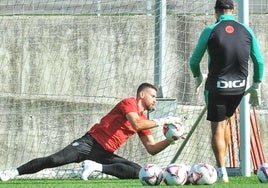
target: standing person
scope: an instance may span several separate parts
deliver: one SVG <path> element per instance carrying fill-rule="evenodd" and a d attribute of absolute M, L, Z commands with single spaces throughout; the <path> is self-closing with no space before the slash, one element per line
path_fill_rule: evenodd
<path fill-rule="evenodd" d="M 219 181 L 228 182 L 228 177 L 225 166 L 225 158 L 230 138 L 230 130 L 227 123 L 227 119 L 232 116 L 235 110 L 239 104 L 244 94 L 250 94 L 250 98 L 249 103 L 253 106 L 259 105 L 258 94 L 258 89 L 263 77 L 264 67 L 263 61 L 255 35 L 250 27 L 236 21 L 234 15 L 234 4 L 232 0 L 217 0 L 215 4 L 215 11 L 216 23 L 207 27 L 202 31 L 197 45 L 190 59 L 190 67 L 195 79 L 195 86 L 197 91 L 202 82 L 203 78 L 200 68 L 200 62 L 206 50 L 208 51 L 209 58 L 208 67 L 208 73 L 205 85 L 205 99 L 207 107 L 207 118 L 211 123 L 212 137 L 211 144 L 218 168 L 218 173 Z M 248 66 L 249 57 L 251 57 L 253 64 L 253 85 L 245 92 L 247 84 Z"/>
<path fill-rule="evenodd" d="M 83 170 L 82 179 L 87 180 L 88 176 L 94 171 L 98 171 L 124 179 L 134 179 L 138 178 L 138 174 L 141 167 L 140 165 L 119 156 L 114 153 L 122 144 L 134 134 L 137 133 L 142 143 L 150 154 L 154 155 L 168 147 L 173 140 L 165 139 L 156 143 L 150 129 L 165 123 L 165 119 L 154 120 L 148 120 L 144 113 L 153 109 L 156 102 L 157 88 L 151 84 L 147 83 L 142 83 L 137 90 L 136 97 L 129 97 L 122 100 L 106 115 L 96 124 L 82 137 L 74 141 L 63 149 L 56 153 L 46 157 L 38 158 L 32 160 L 22 165 L 15 169 L 3 171 L 0 175 L 0 179 L 3 181 L 7 181 L 14 178 L 19 175 L 32 174 L 47 168 L 57 167 L 63 165 L 76 162 L 77 163 L 86 160 L 91 160 L 86 162 Z M 171 124 L 172 122 L 169 117 L 168 120 Z"/>

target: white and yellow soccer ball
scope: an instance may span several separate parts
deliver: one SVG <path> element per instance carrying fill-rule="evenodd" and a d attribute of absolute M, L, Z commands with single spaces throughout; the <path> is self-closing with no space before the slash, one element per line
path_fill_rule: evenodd
<path fill-rule="evenodd" d="M 163 174 L 163 180 L 166 185 L 184 185 L 187 181 L 187 170 L 186 165 L 182 164 L 179 164 L 174 163 L 170 164 L 164 169 Z"/>
<path fill-rule="evenodd" d="M 193 165 L 190 170 L 188 177 L 190 182 L 195 185 L 209 185 L 214 184 L 217 180 L 217 172 L 215 168 L 211 165 L 207 163 L 199 163 L 194 165 Z"/>
<path fill-rule="evenodd" d="M 260 182 L 263 183 L 268 183 L 268 163 L 265 163 L 261 164 L 258 168 L 257 172 L 257 176 Z"/>
<path fill-rule="evenodd" d="M 144 185 L 159 185 L 161 183 L 162 179 L 162 170 L 158 165 L 154 164 L 146 164 L 140 169 L 139 174 L 139 178 L 140 182 Z"/>
<path fill-rule="evenodd" d="M 184 131 L 184 126 L 180 123 L 173 124 L 171 123 L 169 124 L 165 124 L 163 127 L 163 133 L 166 138 L 171 142 L 175 141 L 183 137 Z"/>

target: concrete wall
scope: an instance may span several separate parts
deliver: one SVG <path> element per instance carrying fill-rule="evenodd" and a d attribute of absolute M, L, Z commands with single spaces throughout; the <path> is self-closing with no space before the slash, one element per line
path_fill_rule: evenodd
<path fill-rule="evenodd" d="M 142 82 L 153 82 L 154 50 L 154 18 L 145 16 L 115 17 L 69 16 L 13 16 L 9 17 L 1 17 L 0 28 L 0 65 L 1 69 L 0 76 L 0 143 L 1 147 L 0 154 L 1 158 L 0 169 L 16 166 L 32 158 L 46 155 L 54 152 L 76 138 L 83 135 L 93 123 L 97 122 L 102 115 L 109 111 L 113 104 L 123 97 L 135 94 L 137 86 Z M 193 98 L 193 82 L 188 65 L 189 57 L 201 30 L 206 25 L 213 22 L 214 17 L 188 17 L 173 15 L 168 18 L 166 62 L 164 73 L 163 90 L 166 98 L 175 98 L 179 104 L 204 104 L 202 95 Z M 267 20 L 260 16 L 253 20 L 253 28 L 258 36 L 265 60 L 267 60 L 267 27 Z M 265 84 L 262 91 L 263 100 L 262 111 L 260 118 L 261 133 L 265 148 L 268 144 L 266 127 L 267 121 L 267 87 Z M 182 91 L 177 88 L 186 88 L 182 96 Z"/>

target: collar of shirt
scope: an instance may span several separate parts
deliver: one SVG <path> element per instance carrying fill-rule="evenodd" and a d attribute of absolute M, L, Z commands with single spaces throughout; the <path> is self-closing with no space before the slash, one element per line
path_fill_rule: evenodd
<path fill-rule="evenodd" d="M 235 20 L 235 16 L 232 14 L 224 14 L 219 17 L 218 21 L 229 20 Z"/>

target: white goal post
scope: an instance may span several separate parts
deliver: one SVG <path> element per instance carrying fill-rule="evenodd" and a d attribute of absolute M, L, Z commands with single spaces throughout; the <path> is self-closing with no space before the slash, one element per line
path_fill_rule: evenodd
<path fill-rule="evenodd" d="M 242 100 L 240 106 L 240 134 L 241 144 L 240 148 L 241 164 L 240 162 L 241 174 L 244 176 L 251 176 L 251 172 L 250 153 L 250 119 L 249 121 L 250 113 L 250 107 L 248 103 L 249 99 L 249 96 L 245 96 Z M 240 8 L 238 13 L 239 15 L 239 20 L 240 22 L 248 25 L 249 23 L 249 4 L 248 0 L 240 0 L 238 1 L 238 5 Z"/>

